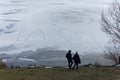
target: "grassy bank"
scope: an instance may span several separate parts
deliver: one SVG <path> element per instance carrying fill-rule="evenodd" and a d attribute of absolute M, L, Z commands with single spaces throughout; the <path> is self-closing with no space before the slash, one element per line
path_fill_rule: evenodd
<path fill-rule="evenodd" d="M 81 68 L 78 70 L 70 70 L 65 68 L 59 67 L 52 68 L 48 69 L 42 67 L 38 67 L 36 68 L 29 68 L 13 69 L 5 69 L 0 71 L 0 80 L 120 80 L 120 68 L 118 67 L 107 67 L 91 68 Z"/>

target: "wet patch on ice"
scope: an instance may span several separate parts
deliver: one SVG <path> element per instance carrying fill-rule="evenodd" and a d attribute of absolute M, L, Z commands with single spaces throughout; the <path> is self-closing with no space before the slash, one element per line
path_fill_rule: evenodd
<path fill-rule="evenodd" d="M 63 50 L 51 50 L 39 49 L 35 51 L 23 51 L 22 53 L 12 54 L 14 55 L 8 54 L 0 54 L 0 60 L 6 63 L 8 64 L 6 65 L 23 66 L 27 66 L 31 64 L 33 65 L 33 64 L 37 65 L 41 66 L 39 65 L 52 66 L 67 66 L 67 61 L 65 57 L 65 55 L 67 52 Z M 104 64 L 108 65 L 112 64 L 112 62 L 106 59 L 105 59 L 103 54 L 97 54 L 91 53 L 89 54 L 84 55 L 80 54 L 80 55 L 82 63 L 82 64 L 86 64 L 90 63 L 95 64 L 93 63 L 97 62 L 101 64 L 106 65 Z M 99 55 L 99 59 L 98 57 Z"/>
<path fill-rule="evenodd" d="M 19 0 L 14 0 L 10 2 L 15 3 L 20 3 L 25 1 Z"/>
<path fill-rule="evenodd" d="M 5 4 L 0 4 L 0 6 L 1 6 Z"/>
<path fill-rule="evenodd" d="M 92 21 L 96 21 L 96 18 L 94 17 L 90 17 L 93 15 L 99 15 L 95 13 L 98 13 L 93 11 L 94 10 L 86 9 L 87 10 L 75 8 L 74 9 L 70 9 L 60 10 L 56 12 L 51 13 L 55 15 L 52 17 L 54 17 L 53 21 L 56 23 L 64 23 L 68 24 L 66 23 L 71 24 L 82 23 L 86 22 L 84 23 L 88 22 L 89 23 L 92 19 Z"/>
<path fill-rule="evenodd" d="M 48 4 L 57 5 L 67 5 L 64 3 L 50 3 Z"/>
<path fill-rule="evenodd" d="M 7 25 L 0 27 L 0 34 L 6 34 L 16 32 L 15 25 L 13 24 L 7 24 Z"/>
<path fill-rule="evenodd" d="M 18 48 L 13 45 L 8 45 L 10 46 L 4 46 L 0 47 L 0 52 L 3 51 L 9 51 L 16 50 Z"/>
<path fill-rule="evenodd" d="M 1 14 L 4 15 L 8 15 L 20 13 L 22 10 L 23 9 L 11 9 L 13 10 L 9 10 Z"/>
<path fill-rule="evenodd" d="M 20 20 L 15 19 L 17 20 L 13 19 L 2 19 L 3 21 L 10 22 L 20 22 Z"/>

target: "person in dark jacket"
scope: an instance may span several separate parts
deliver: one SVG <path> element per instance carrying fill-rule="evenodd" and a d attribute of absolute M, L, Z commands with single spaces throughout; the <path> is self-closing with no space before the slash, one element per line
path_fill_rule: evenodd
<path fill-rule="evenodd" d="M 78 64 L 82 63 L 81 62 L 80 58 L 78 54 L 78 52 L 76 52 L 76 53 L 73 57 L 74 64 L 73 69 L 76 69 L 74 68 L 78 69 Z"/>
<path fill-rule="evenodd" d="M 68 63 L 68 68 L 71 69 L 73 63 L 72 58 L 71 50 L 69 50 L 66 55 L 66 56 Z"/>

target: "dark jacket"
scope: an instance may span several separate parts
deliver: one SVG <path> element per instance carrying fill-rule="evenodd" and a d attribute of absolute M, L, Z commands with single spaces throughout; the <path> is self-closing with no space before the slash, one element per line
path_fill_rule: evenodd
<path fill-rule="evenodd" d="M 81 62 L 80 58 L 78 54 L 75 54 L 73 57 L 74 63 L 78 63 L 76 64 L 80 63 L 81 63 Z"/>
<path fill-rule="evenodd" d="M 72 54 L 68 52 L 66 55 L 66 59 L 67 58 L 69 62 L 72 62 Z"/>

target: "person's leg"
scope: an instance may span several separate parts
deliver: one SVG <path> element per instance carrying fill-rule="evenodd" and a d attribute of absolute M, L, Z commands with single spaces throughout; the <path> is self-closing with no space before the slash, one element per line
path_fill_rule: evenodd
<path fill-rule="evenodd" d="M 68 67 L 70 70 L 70 62 L 68 60 Z"/>
<path fill-rule="evenodd" d="M 73 69 L 74 71 L 75 65 L 74 63 Z"/>
<path fill-rule="evenodd" d="M 77 63 L 75 63 L 75 67 L 77 70 Z"/>
<path fill-rule="evenodd" d="M 78 71 L 78 63 L 76 63 L 76 68 Z"/>
<path fill-rule="evenodd" d="M 76 67 L 76 63 L 74 63 L 73 69 L 77 68 Z"/>
<path fill-rule="evenodd" d="M 68 64 L 69 69 L 71 69 L 71 65 L 72 65 L 71 61 L 69 59 Z"/>
<path fill-rule="evenodd" d="M 71 68 L 72 68 L 73 62 L 71 60 L 70 67 Z"/>

